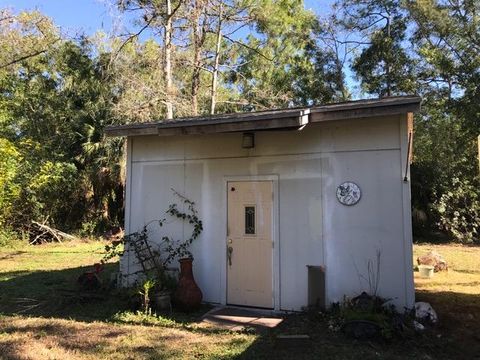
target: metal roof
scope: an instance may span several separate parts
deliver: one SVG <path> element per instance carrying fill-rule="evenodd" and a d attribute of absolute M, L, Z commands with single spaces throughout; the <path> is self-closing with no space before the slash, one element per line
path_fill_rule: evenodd
<path fill-rule="evenodd" d="M 108 126 L 105 130 L 106 136 L 129 136 L 152 135 L 167 136 L 197 134 L 284 129 L 297 129 L 309 123 L 370 117 L 392 115 L 418 111 L 420 107 L 421 98 L 416 96 L 400 96 L 375 99 L 368 99 L 329 104 L 321 106 L 281 109 L 261 111 L 182 118 L 143 123 L 135 123 L 124 125 Z"/>

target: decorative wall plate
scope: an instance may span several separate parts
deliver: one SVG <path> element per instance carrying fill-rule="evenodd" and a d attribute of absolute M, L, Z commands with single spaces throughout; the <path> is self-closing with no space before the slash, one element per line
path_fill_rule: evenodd
<path fill-rule="evenodd" d="M 344 205 L 350 206 L 354 205 L 358 203 L 361 197 L 361 191 L 358 185 L 353 182 L 348 181 L 341 184 L 337 187 L 336 195 L 339 202 Z"/>

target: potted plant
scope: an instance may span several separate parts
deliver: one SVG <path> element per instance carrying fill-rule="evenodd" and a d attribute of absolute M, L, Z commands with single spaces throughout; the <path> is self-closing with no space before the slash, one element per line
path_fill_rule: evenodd
<path fill-rule="evenodd" d="M 162 237 L 160 244 L 149 241 L 148 227 L 152 224 L 157 224 L 160 228 L 165 225 L 167 219 L 153 220 L 144 225 L 140 231 L 125 236 L 120 240 L 113 242 L 105 247 L 106 252 L 102 261 L 104 263 L 116 256 L 122 256 L 127 252 L 133 252 L 140 266 L 140 270 L 124 276 L 136 276 L 140 274 L 144 277 L 155 280 L 155 286 L 149 289 L 152 295 L 157 310 L 171 309 L 172 292 L 176 304 L 182 309 L 188 311 L 195 309 L 200 305 L 202 298 L 202 293 L 193 277 L 192 265 L 193 257 L 189 249 L 193 241 L 198 238 L 203 229 L 202 222 L 199 218 L 193 202 L 171 189 L 174 193 L 188 209 L 184 212 L 179 210 L 176 203 L 171 204 L 167 210 L 167 214 L 191 225 L 193 229 L 189 239 L 177 240 L 167 236 Z M 166 275 L 167 267 L 174 260 L 179 260 L 181 269 L 178 284 L 174 293 L 175 283 Z M 142 293 L 149 294 L 142 289 Z"/>
<path fill-rule="evenodd" d="M 155 309 L 159 311 L 171 310 L 171 292 L 168 290 L 160 290 L 156 292 L 155 292 L 153 296 L 154 303 L 155 305 Z"/>
<path fill-rule="evenodd" d="M 175 278 L 167 273 L 169 269 L 164 269 L 161 275 L 161 286 L 157 286 L 154 293 L 153 298 L 154 296 L 155 310 L 160 311 L 172 310 L 172 296 L 177 286 L 177 282 Z"/>
<path fill-rule="evenodd" d="M 140 296 L 141 306 L 142 311 L 146 314 L 149 314 L 151 311 L 151 305 L 150 307 L 151 300 L 151 296 L 152 290 L 155 286 L 156 284 L 156 280 L 147 278 L 139 287 L 137 292 Z"/>

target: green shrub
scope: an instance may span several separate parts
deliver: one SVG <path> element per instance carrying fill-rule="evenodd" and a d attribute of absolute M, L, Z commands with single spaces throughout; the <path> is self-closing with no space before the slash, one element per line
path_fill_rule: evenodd
<path fill-rule="evenodd" d="M 451 190 L 442 195 L 437 203 L 435 203 L 435 207 L 439 214 L 439 227 L 451 235 L 455 239 L 463 243 L 480 243 L 480 191 L 478 179 L 472 183 L 467 180 L 454 178 L 452 182 L 453 185 Z"/>
<path fill-rule="evenodd" d="M 19 165 L 21 161 L 21 156 L 14 144 L 8 140 L 0 137 L 0 225 L 11 215 L 14 201 L 19 197 L 21 186 L 14 181 L 17 175 Z"/>
<path fill-rule="evenodd" d="M 8 227 L 6 227 L 0 226 L 0 247 L 9 247 L 17 245 L 21 243 L 21 241 L 19 235 L 14 231 Z"/>
<path fill-rule="evenodd" d="M 413 315 L 411 311 L 406 309 L 404 313 L 399 313 L 387 300 L 377 296 L 373 296 L 364 292 L 360 295 L 352 299 L 345 297 L 343 303 L 335 303 L 326 314 L 329 326 L 329 330 L 336 332 L 341 331 L 348 335 L 359 339 L 374 338 L 381 338 L 385 340 L 391 340 L 396 337 L 400 338 L 404 338 L 413 334 Z M 367 328 L 363 327 L 366 323 Z"/>
<path fill-rule="evenodd" d="M 53 219 L 61 219 L 65 216 L 64 214 L 69 212 L 70 207 L 68 199 L 74 191 L 77 184 L 77 178 L 78 174 L 75 165 L 71 163 L 46 161 L 42 163 L 38 170 L 37 174 L 31 181 L 29 185 L 30 192 L 38 203 L 40 211 L 38 218 L 48 216 Z"/>
<path fill-rule="evenodd" d="M 167 327 L 178 327 L 181 325 L 174 320 L 154 314 L 149 314 L 142 311 L 133 312 L 129 311 L 123 311 L 125 312 L 120 312 L 114 315 L 112 321 L 120 323 L 132 324 L 151 325 Z"/>
<path fill-rule="evenodd" d="M 78 232 L 79 236 L 81 237 L 88 238 L 93 236 L 97 233 L 98 233 L 97 229 L 99 228 L 98 224 L 101 220 L 101 217 L 98 217 L 97 220 L 86 220 L 81 224 L 81 228 Z"/>

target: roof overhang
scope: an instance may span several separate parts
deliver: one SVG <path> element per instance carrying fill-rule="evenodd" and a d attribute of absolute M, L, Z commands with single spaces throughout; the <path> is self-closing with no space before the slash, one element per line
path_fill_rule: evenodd
<path fill-rule="evenodd" d="M 318 122 L 340 120 L 359 118 L 373 117 L 393 115 L 418 111 L 420 108 L 421 98 L 414 96 L 403 96 L 401 97 L 392 97 L 380 99 L 371 99 L 348 102 L 315 107 L 311 109 L 311 115 L 309 120 L 313 123 Z"/>
<path fill-rule="evenodd" d="M 235 132 L 287 129 L 298 129 L 308 123 L 308 116 L 310 109 L 297 109 L 275 110 L 260 112 L 239 113 L 220 115 L 199 118 L 188 118 L 152 123 L 138 123 L 116 126 L 108 126 L 105 131 L 106 136 L 128 136 L 151 135 L 167 136 Z"/>
<path fill-rule="evenodd" d="M 106 136 L 138 136 L 147 135 L 168 136 L 202 134 L 272 130 L 298 130 L 309 123 L 390 115 L 419 111 L 421 98 L 412 96 L 403 96 L 377 99 L 360 100 L 314 107 L 272 110 L 266 111 L 228 114 L 160 121 L 161 122 L 137 123 L 114 126 L 108 126 L 105 130 Z"/>

